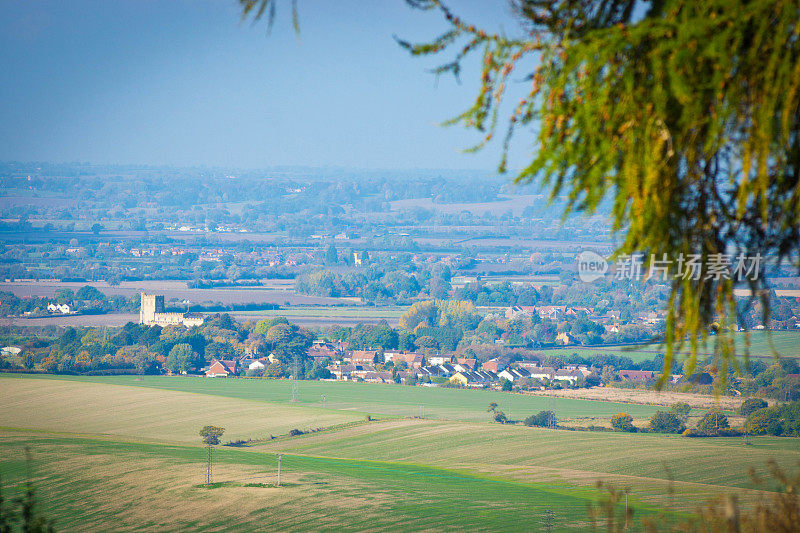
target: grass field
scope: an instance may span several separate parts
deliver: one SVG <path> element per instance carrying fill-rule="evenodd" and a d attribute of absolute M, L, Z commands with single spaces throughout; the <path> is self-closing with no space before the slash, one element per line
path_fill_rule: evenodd
<path fill-rule="evenodd" d="M 645 514 L 666 508 L 688 512 L 706 498 L 732 492 L 748 505 L 759 495 L 747 477 L 747 467 L 753 466 L 763 473 L 766 460 L 772 458 L 789 471 L 800 468 L 799 439 L 759 437 L 746 444 L 740 439 L 690 439 L 678 436 L 541 429 L 488 423 L 485 405 L 493 399 L 512 416 L 524 416 L 550 403 L 565 413 L 606 416 L 620 409 L 615 403 L 554 399 L 478 391 L 344 383 L 302 382 L 298 404 L 290 403 L 288 381 L 149 377 L 78 378 L 2 376 L 0 380 L 0 471 L 7 497 L 18 493 L 25 469 L 23 448 L 33 450 L 33 479 L 41 492 L 43 509 L 57 520 L 58 530 L 238 530 L 271 529 L 540 530 L 546 510 L 553 510 L 555 531 L 586 529 L 586 505 L 602 496 L 592 485 L 601 479 L 631 490 L 630 504 Z M 207 423 L 227 428 L 222 442 L 238 438 L 280 436 L 246 448 L 216 447 L 214 488 L 202 487 L 205 455 L 196 432 Z M 426 420 L 385 416 L 417 411 L 419 402 L 426 402 Z M 297 437 L 285 436 L 290 428 L 306 429 L 323 426 L 336 426 Z M 275 486 L 277 452 L 284 453 L 281 489 Z M 373 423 L 364 421 L 365 413 L 386 417 Z M 636 407 L 651 412 L 652 406 L 623 405 L 629 413 Z M 319 394 L 327 395 L 324 409 Z"/>
<path fill-rule="evenodd" d="M 520 420 L 539 411 L 552 409 L 560 419 L 610 418 L 614 414 L 624 411 L 635 417 L 649 417 L 657 410 L 656 406 L 515 394 L 491 391 L 344 382 L 303 381 L 299 383 L 299 402 L 291 403 L 291 382 L 287 380 L 253 379 L 212 379 L 189 377 L 145 376 L 139 380 L 134 376 L 84 377 L 43 375 L 39 378 L 55 381 L 79 381 L 187 392 L 241 399 L 262 401 L 291 406 L 323 407 L 321 397 L 325 395 L 325 408 L 347 412 L 369 413 L 374 415 L 411 416 L 467 421 L 488 421 L 490 417 L 486 410 L 490 402 L 496 402 L 510 418 Z M 0 388 L 6 381 L 23 380 L 28 378 L 0 374 Z"/>
<path fill-rule="evenodd" d="M 752 489 L 753 485 L 747 471 L 753 465 L 761 476 L 766 474 L 766 461 L 772 457 L 784 468 L 796 471 L 800 466 L 800 446 L 796 439 L 758 438 L 748 445 L 740 438 L 710 439 L 691 439 L 673 435 L 602 432 L 576 432 L 511 426 L 412 420 L 397 420 L 351 428 L 334 433 L 322 433 L 289 440 L 275 441 L 258 447 L 265 450 L 349 458 L 369 457 L 381 461 L 411 463 L 491 474 L 500 474 L 518 480 L 589 485 L 601 479 L 632 488 L 640 500 L 660 507 L 667 504 L 667 488 L 670 478 L 674 480 L 678 503 L 683 509 L 691 509 L 697 498 L 707 498 L 735 488 Z"/>
<path fill-rule="evenodd" d="M 59 531 L 111 530 L 120 531 L 163 530 L 240 531 L 265 530 L 305 531 L 310 530 L 468 530 L 485 531 L 538 530 L 546 508 L 554 511 L 553 525 L 559 530 L 577 530 L 586 526 L 586 503 L 597 496 L 590 490 L 549 484 L 508 481 L 418 465 L 287 455 L 282 460 L 282 487 L 276 487 L 276 461 L 274 455 L 221 448 L 215 451 L 215 489 L 198 486 L 203 482 L 205 452 L 201 447 L 155 445 L 83 438 L 0 432 L 0 459 L 6 483 L 18 484 L 23 476 L 22 450 L 26 445 L 35 450 L 34 480 L 41 489 L 43 508 L 55 519 Z M 267 486 L 245 487 L 247 483 Z"/>
<path fill-rule="evenodd" d="M 0 388 L 3 396 L 0 413 L 0 426 L 120 436 L 166 442 L 196 442 L 199 428 L 207 424 L 227 427 L 226 439 L 267 438 L 271 435 L 284 434 L 295 428 L 303 430 L 363 420 L 366 414 L 359 412 L 316 408 L 155 389 L 69 381 L 30 379 L 0 379 Z M 19 413 L 26 413 L 22 420 Z"/>

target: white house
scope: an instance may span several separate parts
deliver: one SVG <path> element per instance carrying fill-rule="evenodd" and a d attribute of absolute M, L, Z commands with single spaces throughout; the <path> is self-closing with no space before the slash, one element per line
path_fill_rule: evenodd
<path fill-rule="evenodd" d="M 430 365 L 442 365 L 450 362 L 451 356 L 447 355 L 443 355 L 439 354 L 440 355 L 432 355 L 427 358 Z"/>
<path fill-rule="evenodd" d="M 384 362 L 386 362 L 393 361 L 395 356 L 402 354 L 400 352 L 386 351 L 388 352 L 384 352 Z"/>
<path fill-rule="evenodd" d="M 531 376 L 529 371 L 523 368 L 507 368 L 498 374 L 499 377 L 504 378 L 512 382 L 519 379 L 523 379 L 528 378 Z"/>
<path fill-rule="evenodd" d="M 47 309 L 51 312 L 59 312 L 63 314 L 68 314 L 72 312 L 71 307 L 67 304 L 48 304 Z"/>
<path fill-rule="evenodd" d="M 535 379 L 545 380 L 549 380 L 553 379 L 555 372 L 554 367 L 539 367 L 530 369 L 530 378 Z"/>
<path fill-rule="evenodd" d="M 572 384 L 585 375 L 579 370 L 572 370 L 560 369 L 555 372 L 554 380 L 563 381 L 568 381 Z"/>
<path fill-rule="evenodd" d="M 248 369 L 252 371 L 263 371 L 266 367 L 266 366 L 262 361 L 258 360 L 254 360 L 249 364 Z"/>

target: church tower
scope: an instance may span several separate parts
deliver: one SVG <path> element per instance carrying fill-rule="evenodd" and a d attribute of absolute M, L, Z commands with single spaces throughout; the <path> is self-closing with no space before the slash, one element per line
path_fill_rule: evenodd
<path fill-rule="evenodd" d="M 152 325 L 155 321 L 155 313 L 164 313 L 165 308 L 163 295 L 148 295 L 144 293 L 141 293 L 140 316 L 140 323 L 143 324 Z"/>

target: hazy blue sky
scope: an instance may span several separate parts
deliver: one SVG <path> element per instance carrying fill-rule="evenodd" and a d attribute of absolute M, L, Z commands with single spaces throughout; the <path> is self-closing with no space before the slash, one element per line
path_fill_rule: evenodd
<path fill-rule="evenodd" d="M 498 146 L 476 155 L 458 153 L 476 139 L 474 132 L 436 126 L 469 104 L 475 93 L 468 71 L 460 87 L 450 77 L 437 80 L 427 70 L 437 62 L 412 58 L 393 41 L 392 34 L 411 39 L 431 37 L 447 28 L 438 13 L 412 11 L 402 0 L 300 0 L 301 33 L 299 45 L 291 28 L 289 0 L 279 1 L 279 16 L 271 35 L 266 36 L 266 24 L 241 23 L 235 0 L 91 1 L 2 0 L 0 10 L 0 160 L 264 167 L 275 165 L 343 166 L 365 168 L 445 168 L 494 169 L 500 155 Z M 454 1 L 456 8 L 471 20 L 516 30 L 503 0 Z"/>

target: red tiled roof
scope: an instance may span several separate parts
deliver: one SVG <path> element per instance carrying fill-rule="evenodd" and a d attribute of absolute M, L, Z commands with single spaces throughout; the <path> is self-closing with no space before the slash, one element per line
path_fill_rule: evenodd
<path fill-rule="evenodd" d="M 652 378 L 654 374 L 654 371 L 631 370 L 620 370 L 618 373 L 621 378 L 630 380 L 635 381 L 646 381 Z"/>

